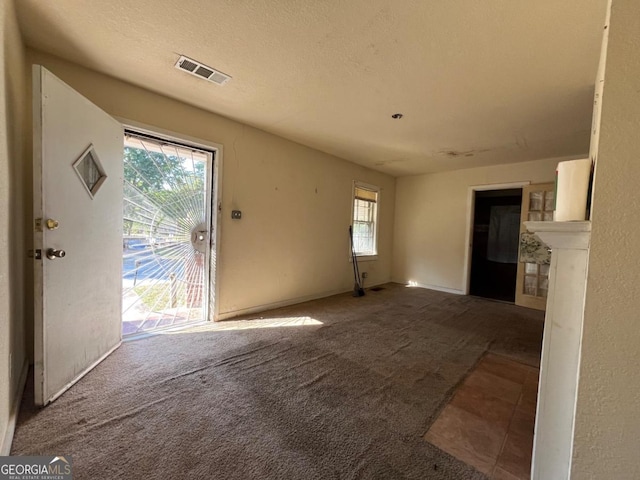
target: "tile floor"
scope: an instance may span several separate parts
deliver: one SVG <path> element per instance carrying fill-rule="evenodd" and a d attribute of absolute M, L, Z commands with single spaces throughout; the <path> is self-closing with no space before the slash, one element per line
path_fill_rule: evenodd
<path fill-rule="evenodd" d="M 530 470 L 539 370 L 499 355 L 487 354 L 459 388 L 424 437 L 427 441 L 484 473 L 494 480 L 524 480 L 530 478 Z"/>

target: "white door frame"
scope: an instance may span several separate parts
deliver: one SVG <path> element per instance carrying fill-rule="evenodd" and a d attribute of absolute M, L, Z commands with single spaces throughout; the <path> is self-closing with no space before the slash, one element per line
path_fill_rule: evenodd
<path fill-rule="evenodd" d="M 163 139 L 214 152 L 212 173 L 215 184 L 214 192 L 216 197 L 211 199 L 211 221 L 215 231 L 215 245 L 210 254 L 215 256 L 216 269 L 209 277 L 209 293 L 207 301 L 211 300 L 211 292 L 213 291 L 214 304 L 213 309 L 208 308 L 208 321 L 217 321 L 219 316 L 219 270 L 221 229 L 222 207 L 222 181 L 223 145 L 169 130 L 120 117 L 114 117 L 123 124 L 125 130 L 129 129 Z M 209 260 L 208 268 L 212 264 Z"/>
<path fill-rule="evenodd" d="M 467 223 L 465 243 L 466 246 L 465 253 L 463 277 L 463 291 L 464 295 L 469 295 L 470 287 L 470 273 L 472 260 L 473 234 L 475 206 L 475 193 L 479 191 L 504 190 L 511 189 L 522 188 L 530 184 L 530 181 L 523 181 L 519 182 L 506 183 L 468 186 L 467 205 Z"/>

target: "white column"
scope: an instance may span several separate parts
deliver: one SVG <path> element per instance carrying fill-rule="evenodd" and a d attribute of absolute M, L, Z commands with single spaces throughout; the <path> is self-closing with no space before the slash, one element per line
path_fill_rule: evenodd
<path fill-rule="evenodd" d="M 586 278 L 591 222 L 525 222 L 527 229 L 535 234 L 552 249 L 547 306 L 544 329 L 538 398 L 535 428 L 531 478 L 535 480 L 562 480 L 570 478 L 581 342 L 586 284 Z"/>

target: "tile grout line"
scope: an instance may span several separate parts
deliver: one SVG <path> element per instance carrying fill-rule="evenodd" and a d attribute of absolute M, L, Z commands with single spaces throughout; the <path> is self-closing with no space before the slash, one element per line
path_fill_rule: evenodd
<path fill-rule="evenodd" d="M 494 465 L 491 476 L 492 480 L 494 478 L 496 467 L 497 469 L 498 462 L 503 453 L 512 424 L 519 404 L 522 399 L 524 390 L 524 384 L 522 384 L 520 394 L 517 402 L 514 406 L 508 426 L 501 446 L 500 451 L 496 459 L 496 463 Z"/>
<path fill-rule="evenodd" d="M 529 368 L 527 369 L 532 369 L 539 370 L 539 366 L 537 367 L 516 359 L 505 354 L 498 353 L 492 352 L 486 352 L 489 354 L 499 357 L 508 361 Z"/>

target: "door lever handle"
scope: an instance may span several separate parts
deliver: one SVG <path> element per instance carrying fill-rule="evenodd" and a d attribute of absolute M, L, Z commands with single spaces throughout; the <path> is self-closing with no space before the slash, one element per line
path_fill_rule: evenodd
<path fill-rule="evenodd" d="M 52 260 L 58 258 L 62 258 L 66 256 L 66 252 L 64 250 L 49 248 L 47 251 L 46 255 L 48 259 Z"/>

